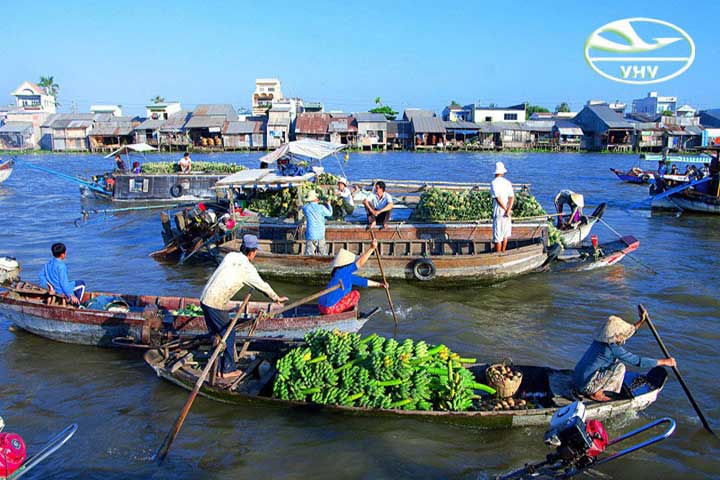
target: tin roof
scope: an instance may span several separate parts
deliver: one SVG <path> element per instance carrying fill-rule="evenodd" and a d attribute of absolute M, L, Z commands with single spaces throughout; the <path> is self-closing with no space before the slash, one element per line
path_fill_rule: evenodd
<path fill-rule="evenodd" d="M 384 123 L 388 121 L 384 114 L 365 112 L 353 113 L 353 116 L 356 118 L 357 122 L 373 122 Z"/>
<path fill-rule="evenodd" d="M 135 128 L 135 130 L 157 130 L 164 125 L 166 119 L 159 119 L 161 118 L 156 119 L 148 118 Z"/>
<path fill-rule="evenodd" d="M 426 117 L 435 117 L 435 113 L 429 110 L 425 110 L 416 108 L 409 108 L 405 109 L 403 117 L 408 120 L 412 120 L 413 118 Z"/>
<path fill-rule="evenodd" d="M 162 132 L 178 132 L 183 130 L 187 122 L 191 115 L 190 111 L 182 110 L 178 112 L 169 116 L 169 117 L 159 129 Z"/>
<path fill-rule="evenodd" d="M 197 116 L 194 112 L 193 114 L 184 126 L 188 129 L 193 128 L 210 128 L 215 127 L 219 128 L 223 127 L 227 119 L 223 116 L 215 116 L 201 115 Z"/>
<path fill-rule="evenodd" d="M 445 133 L 446 129 L 444 124 L 442 120 L 436 117 L 418 116 L 413 117 L 411 121 L 413 130 L 416 133 Z"/>
<path fill-rule="evenodd" d="M 89 133 L 89 136 L 120 136 L 129 135 L 133 130 L 132 125 L 122 125 L 110 123 L 103 123 L 99 124 L 96 124 Z"/>
<path fill-rule="evenodd" d="M 309 134 L 323 135 L 327 133 L 331 122 L 333 119 L 329 114 L 321 113 L 309 113 L 305 112 L 297 115 L 295 129 L 296 133 Z"/>
<path fill-rule="evenodd" d="M 0 127 L 0 133 L 27 133 L 32 132 L 33 128 L 33 124 L 30 122 L 21 122 L 11 121 L 7 122 Z"/>
<path fill-rule="evenodd" d="M 463 130 L 478 131 L 479 127 L 476 123 L 472 122 L 457 120 L 459 121 L 442 121 L 447 131 L 454 130 Z"/>
<path fill-rule="evenodd" d="M 555 120 L 531 120 L 524 122 L 525 129 L 529 131 L 538 132 L 551 132 L 556 122 Z"/>
<path fill-rule="evenodd" d="M 589 105 L 585 107 L 595 114 L 608 128 L 616 128 L 620 129 L 625 128 L 632 128 L 632 124 L 621 117 L 618 113 L 611 109 L 606 105 Z"/>
<path fill-rule="evenodd" d="M 559 120 L 555 122 L 555 127 L 558 131 L 560 135 L 583 135 L 583 131 L 579 126 L 572 122 L 567 120 Z"/>
<path fill-rule="evenodd" d="M 251 134 L 256 132 L 256 124 L 259 122 L 251 121 L 236 121 L 231 122 L 227 122 L 223 131 L 223 134 L 230 135 Z"/>
<path fill-rule="evenodd" d="M 233 106 L 229 104 L 199 104 L 193 111 L 193 116 L 223 116 L 228 121 L 233 121 L 237 120 L 237 114 Z"/>

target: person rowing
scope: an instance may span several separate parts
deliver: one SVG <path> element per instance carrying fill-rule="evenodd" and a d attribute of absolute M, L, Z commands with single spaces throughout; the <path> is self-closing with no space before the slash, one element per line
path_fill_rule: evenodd
<path fill-rule="evenodd" d="M 616 316 L 612 315 L 595 334 L 593 341 L 576 366 L 573 375 L 574 385 L 580 393 L 598 402 L 604 402 L 612 400 L 604 392 L 619 393 L 622 387 L 626 369 L 625 364 L 647 369 L 657 366 L 676 367 L 675 358 L 653 359 L 639 356 L 628 351 L 623 346 L 644 322 L 644 317 L 633 325 Z"/>
<path fill-rule="evenodd" d="M 328 284 L 328 289 L 342 282 L 342 288 L 326 294 L 319 298 L 319 310 L 321 314 L 326 315 L 345 312 L 354 309 L 359 303 L 360 295 L 358 291 L 351 288 L 354 286 L 366 288 L 368 287 L 387 288 L 385 283 L 376 282 L 353 274 L 363 267 L 377 247 L 377 241 L 373 240 L 370 248 L 358 256 L 345 249 L 341 249 L 334 260 L 332 266 L 331 278 Z"/>

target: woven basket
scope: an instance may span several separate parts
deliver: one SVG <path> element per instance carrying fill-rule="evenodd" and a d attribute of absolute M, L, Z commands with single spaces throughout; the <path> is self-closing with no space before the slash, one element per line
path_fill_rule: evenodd
<path fill-rule="evenodd" d="M 485 371 L 486 379 L 488 384 L 497 391 L 497 396 L 500 398 L 509 398 L 515 395 L 522 382 L 522 373 L 515 370 L 516 375 L 511 378 L 504 377 L 500 372 L 500 368 L 505 367 L 511 368 L 511 363 L 505 362 L 490 365 Z"/>

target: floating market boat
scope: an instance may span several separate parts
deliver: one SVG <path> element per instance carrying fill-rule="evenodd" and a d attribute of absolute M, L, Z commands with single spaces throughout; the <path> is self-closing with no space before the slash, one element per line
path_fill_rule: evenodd
<path fill-rule="evenodd" d="M 635 184 L 648 184 L 654 181 L 655 172 L 651 170 L 644 170 L 638 167 L 634 167 L 626 171 L 610 168 L 611 171 L 623 182 Z"/>
<path fill-rule="evenodd" d="M 566 247 L 571 247 L 579 245 L 588 237 L 592 229 L 597 222 L 601 220 L 607 207 L 606 203 L 603 202 L 597 206 L 591 215 L 582 217 L 580 223 L 569 227 L 565 227 L 560 230 L 561 243 Z M 516 227 L 513 224 L 513 229 Z"/>
<path fill-rule="evenodd" d="M 11 174 L 13 170 L 14 165 L 14 161 L 11 159 L 0 163 L 0 184 L 7 180 Z"/>
<path fill-rule="evenodd" d="M 533 366 L 512 366 L 523 374 L 517 394 L 518 398 L 527 398 L 536 408 L 512 410 L 427 411 L 395 409 L 377 409 L 354 406 L 324 405 L 302 401 L 282 400 L 272 396 L 273 384 L 276 374 L 275 365 L 279 357 L 290 348 L 281 342 L 252 343 L 246 354 L 239 359 L 238 366 L 245 374 L 232 383 L 216 382 L 205 382 L 200 389 L 200 395 L 220 402 L 239 405 L 268 404 L 310 413 L 323 412 L 403 418 L 489 428 L 502 428 L 536 426 L 547 426 L 555 412 L 575 400 L 571 392 L 572 371 Z M 622 393 L 613 401 L 602 403 L 588 401 L 586 411 L 589 419 L 603 419 L 636 412 L 644 409 L 655 402 L 667 379 L 667 372 L 661 367 L 655 367 L 645 374 L 626 372 Z M 174 350 L 167 355 L 155 348 L 145 353 L 145 361 L 160 377 L 191 391 L 203 371 L 202 357 L 197 355 L 187 362 L 187 350 Z M 468 367 L 478 383 L 487 383 L 485 372 L 488 365 L 475 364 Z"/>
<path fill-rule="evenodd" d="M 614 241 L 598 245 L 597 247 L 585 244 L 575 248 L 564 249 L 557 257 L 561 269 L 579 271 L 590 270 L 601 268 L 619 263 L 626 256 L 637 249 L 641 243 L 635 237 L 628 235 Z"/>
<path fill-rule="evenodd" d="M 48 294 L 46 290 L 26 282 L 17 282 L 0 293 L 0 314 L 21 329 L 52 340 L 69 343 L 109 347 L 118 346 L 130 346 L 134 344 L 155 345 L 181 337 L 189 337 L 206 334 L 207 328 L 196 298 L 146 295 L 134 295 L 100 292 L 87 292 L 82 300 L 85 308 L 79 308 L 68 304 L 60 297 Z M 273 338 L 301 338 L 305 333 L 318 329 L 335 329 L 346 332 L 357 332 L 377 310 L 364 314 L 357 309 L 339 314 L 320 315 L 316 305 L 303 305 L 278 317 L 271 316 L 275 304 L 263 302 L 250 302 L 244 315 L 250 318 L 262 311 L 271 314 L 257 328 L 254 336 Z M 238 328 L 238 336 L 248 334 L 249 326 Z M 238 307 L 242 302 L 231 302 L 231 307 Z"/>

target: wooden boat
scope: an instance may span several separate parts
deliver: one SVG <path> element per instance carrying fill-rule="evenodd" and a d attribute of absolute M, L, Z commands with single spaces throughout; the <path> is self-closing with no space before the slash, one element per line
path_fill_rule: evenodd
<path fill-rule="evenodd" d="M 14 165 L 14 161 L 11 159 L 0 163 L 0 184 L 7 180 L 11 174 L 13 170 Z"/>
<path fill-rule="evenodd" d="M 720 214 L 720 197 L 715 195 L 702 193 L 688 189 L 681 193 L 671 195 L 669 198 L 673 205 L 680 209 L 692 212 L 712 214 Z"/>
<path fill-rule="evenodd" d="M 610 169 L 619 179 L 626 183 L 639 184 L 648 184 L 653 182 L 655 173 L 653 171 L 640 169 L 639 167 L 635 167 L 625 172 L 617 169 L 611 168 Z"/>
<path fill-rule="evenodd" d="M 289 346 L 280 341 L 270 345 L 258 343 L 251 344 L 247 354 L 239 359 L 238 366 L 246 374 L 234 383 L 204 382 L 199 394 L 220 402 L 245 406 L 253 404 L 268 404 L 312 413 L 325 412 L 413 419 L 490 428 L 500 428 L 538 426 L 547 426 L 553 414 L 559 409 L 574 400 L 571 390 L 572 371 L 533 366 L 513 366 L 524 374 L 518 391 L 520 396 L 531 400 L 538 408 L 522 410 L 452 412 L 448 411 L 415 411 L 395 409 L 375 409 L 347 406 L 321 405 L 304 402 L 282 400 L 270 397 L 275 373 L 274 364 Z M 626 373 L 623 390 L 614 401 L 603 403 L 587 401 L 587 418 L 604 419 L 641 410 L 647 407 L 656 400 L 667 379 L 667 372 L 661 367 L 655 367 L 646 374 Z M 185 362 L 187 350 L 175 350 L 165 357 L 163 352 L 153 349 L 145 353 L 145 361 L 160 377 L 189 390 L 193 389 L 204 367 L 199 355 L 191 362 Z M 479 383 L 486 383 L 485 374 L 486 365 L 477 364 L 469 367 Z M 270 368 L 257 368 L 261 362 Z"/>
<path fill-rule="evenodd" d="M 101 292 L 87 292 L 82 300 L 84 304 L 97 297 L 106 296 L 121 300 L 130 308 L 125 311 L 109 311 L 102 309 L 80 308 L 66 304 L 60 297 L 48 295 L 47 291 L 31 284 L 19 282 L 0 293 L 0 313 L 18 327 L 37 335 L 53 340 L 69 343 L 109 347 L 130 346 L 136 344 L 155 345 L 181 337 L 189 337 L 206 334 L 207 330 L 203 316 L 176 315 L 172 313 L 192 305 L 199 306 L 198 298 L 143 295 L 131 295 Z M 268 318 L 261 322 L 255 333 L 257 337 L 280 338 L 302 338 L 305 333 L 318 329 L 336 329 L 346 332 L 357 332 L 378 309 L 363 315 L 357 309 L 339 314 L 320 315 L 316 305 L 304 305 L 277 317 L 272 316 L 273 303 L 251 302 L 243 314 L 251 318 L 261 311 L 271 314 Z M 249 326 L 237 330 L 240 336 L 247 334 Z M 231 302 L 231 307 L 238 307 L 241 302 Z"/>
<path fill-rule="evenodd" d="M 589 235 L 594 226 L 603 216 L 607 206 L 604 202 L 597 206 L 591 215 L 582 217 L 579 224 L 571 227 L 561 229 L 560 233 L 563 246 L 568 247 L 572 247 L 580 245 Z M 513 224 L 513 230 L 515 227 Z"/>
<path fill-rule="evenodd" d="M 591 270 L 608 266 L 613 265 L 620 262 L 624 257 L 638 248 L 640 244 L 639 240 L 632 236 L 624 236 L 617 240 L 599 245 L 596 250 L 592 245 L 582 245 L 576 248 L 566 249 L 557 256 L 558 262 L 562 270 L 573 270 L 578 271 Z"/>

